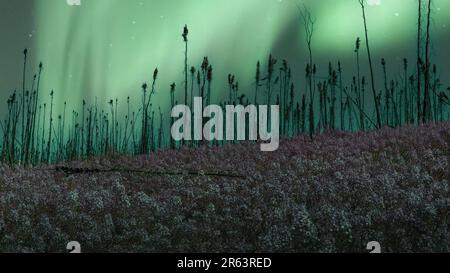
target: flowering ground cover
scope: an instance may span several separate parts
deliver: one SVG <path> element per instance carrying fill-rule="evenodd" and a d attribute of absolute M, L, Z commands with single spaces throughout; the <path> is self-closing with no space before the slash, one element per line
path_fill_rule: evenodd
<path fill-rule="evenodd" d="M 388 128 L 368 133 L 349 133 L 331 132 L 316 136 L 313 142 L 308 136 L 282 141 L 278 152 L 262 153 L 258 144 L 252 143 L 161 152 L 150 156 L 100 158 L 32 168 L 0 166 L 0 252 L 65 252 L 68 241 L 81 242 L 83 252 L 365 252 L 368 241 L 380 241 L 384 252 L 450 252 L 450 123 L 392 129 Z"/>

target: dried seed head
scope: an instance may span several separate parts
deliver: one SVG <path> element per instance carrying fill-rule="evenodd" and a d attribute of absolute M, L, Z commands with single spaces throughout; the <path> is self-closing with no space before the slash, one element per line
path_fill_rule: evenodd
<path fill-rule="evenodd" d="M 154 70 L 153 77 L 154 82 L 157 78 L 158 73 L 158 69 L 157 68 Z"/>
<path fill-rule="evenodd" d="M 208 57 L 204 57 L 201 67 L 203 71 L 206 71 L 208 69 L 209 63 Z"/>
<path fill-rule="evenodd" d="M 268 67 L 268 71 L 269 75 L 272 75 L 274 70 L 275 65 L 277 62 L 277 60 L 272 57 L 272 55 L 269 56 Z"/>
<path fill-rule="evenodd" d="M 211 64 L 208 68 L 207 77 L 207 79 L 210 83 L 212 80 L 212 74 L 213 70 Z"/>
<path fill-rule="evenodd" d="M 360 48 L 361 43 L 361 39 L 358 37 L 356 41 L 355 50 L 355 52 L 358 52 Z"/>
<path fill-rule="evenodd" d="M 182 37 L 183 37 L 184 42 L 187 42 L 188 41 L 187 36 L 188 38 L 188 33 L 189 33 L 187 25 L 185 25 L 183 31 Z"/>
<path fill-rule="evenodd" d="M 232 85 L 234 81 L 234 77 L 230 74 L 228 76 L 228 82 L 231 86 Z"/>
<path fill-rule="evenodd" d="M 258 60 L 257 65 L 256 74 L 255 78 L 257 83 L 259 83 L 260 79 L 260 63 Z"/>

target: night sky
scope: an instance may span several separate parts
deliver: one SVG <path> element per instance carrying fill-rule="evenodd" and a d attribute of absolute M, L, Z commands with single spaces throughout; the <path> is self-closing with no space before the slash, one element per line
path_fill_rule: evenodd
<path fill-rule="evenodd" d="M 183 87 L 184 46 L 181 35 L 183 26 L 187 24 L 189 28 L 189 66 L 200 66 L 203 56 L 208 56 L 214 70 L 214 95 L 227 95 L 227 74 L 235 73 L 243 91 L 248 90 L 252 93 L 255 64 L 260 59 L 263 64 L 271 52 L 278 60 L 287 59 L 291 65 L 297 86 L 304 87 L 304 69 L 306 56 L 303 26 L 300 21 L 297 5 L 305 3 L 317 19 L 313 45 L 315 58 L 320 74 L 327 75 L 328 62 L 342 61 L 347 82 L 354 74 L 354 46 L 357 36 L 364 37 L 360 6 L 356 0 L 166 0 L 81 0 L 81 6 L 68 6 L 65 0 L 0 0 L 2 7 L 0 13 L 1 48 L 0 53 L 0 98 L 5 99 L 14 89 L 21 90 L 22 52 L 25 47 L 29 48 L 30 62 L 28 77 L 30 86 L 32 76 L 39 62 L 43 62 L 45 67 L 41 89 L 45 94 L 54 88 L 57 102 L 67 101 L 75 107 L 83 98 L 92 101 L 94 97 L 104 101 L 117 97 L 123 101 L 130 95 L 136 102 L 140 97 L 140 87 L 143 82 L 150 82 L 154 67 L 159 68 L 158 92 L 155 98 L 161 104 L 167 103 L 169 84 L 176 81 L 180 92 Z M 368 22 L 377 78 L 381 75 L 380 58 L 386 58 L 390 77 L 400 77 L 403 58 L 407 57 L 413 65 L 416 52 L 417 0 L 367 0 Z M 433 6 L 433 62 L 437 63 L 443 83 L 450 85 L 447 76 L 450 72 L 449 50 L 450 46 L 450 0 L 435 0 Z M 366 56 L 362 55 L 362 65 L 366 68 Z"/>

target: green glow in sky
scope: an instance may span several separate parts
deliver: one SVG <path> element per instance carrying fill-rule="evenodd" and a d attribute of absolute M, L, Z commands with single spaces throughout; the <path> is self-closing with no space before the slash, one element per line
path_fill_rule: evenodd
<path fill-rule="evenodd" d="M 417 34 L 417 0 L 368 0 L 367 3 L 380 3 L 366 6 L 367 17 L 372 44 L 374 48 L 391 47 L 397 46 L 404 41 L 415 41 Z M 348 48 L 354 46 L 354 37 L 363 36 L 363 26 L 361 22 L 361 10 L 359 5 L 356 0 L 320 1 L 310 1 L 304 2 L 316 3 L 317 32 L 317 44 L 319 48 L 326 50 L 337 50 L 337 54 L 348 51 Z M 435 22 L 439 32 L 443 27 L 445 30 L 444 24 L 450 23 L 450 18 L 446 15 L 450 9 L 450 1 L 440 0 L 434 1 Z M 328 1 L 328 5 L 323 3 Z"/>
<path fill-rule="evenodd" d="M 226 92 L 226 80 L 228 73 L 233 73 L 243 80 L 242 87 L 250 89 L 256 61 L 266 59 L 276 43 L 290 49 L 304 47 L 303 34 L 296 5 L 295 0 L 120 0 L 81 0 L 82 6 L 68 6 L 65 0 L 38 0 L 37 4 L 36 27 L 37 54 L 45 65 L 44 90 L 54 89 L 60 99 L 76 102 L 84 98 L 92 99 L 96 96 L 105 100 L 118 97 L 124 100 L 128 95 L 139 100 L 140 84 L 150 80 L 155 66 L 160 70 L 157 99 L 161 102 L 167 102 L 169 84 L 175 80 L 181 91 L 182 85 L 184 44 L 181 37 L 182 27 L 187 23 L 189 27 L 189 66 L 199 66 L 204 56 L 209 56 L 215 72 L 215 84 L 224 88 L 215 92 Z M 317 19 L 314 45 L 316 55 L 321 56 L 352 55 L 355 38 L 363 35 L 360 7 L 356 0 L 303 0 Z M 374 51 L 402 45 L 405 41 L 415 41 L 416 0 L 381 0 L 380 5 L 367 5 L 367 12 Z M 449 21 L 450 1 L 436 0 L 434 6 L 435 14 L 434 23 L 438 33 L 445 31 Z M 297 61 L 299 69 L 304 57 L 287 55 Z M 415 49 L 412 44 L 411 53 Z"/>

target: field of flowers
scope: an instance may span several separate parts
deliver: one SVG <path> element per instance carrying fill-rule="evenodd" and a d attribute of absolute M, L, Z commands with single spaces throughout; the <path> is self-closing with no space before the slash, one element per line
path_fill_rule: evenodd
<path fill-rule="evenodd" d="M 280 149 L 273 153 L 261 153 L 257 144 L 245 144 L 161 152 L 155 155 L 129 158 L 103 158 L 28 169 L 0 166 L 0 252 L 64 252 L 68 241 L 80 241 L 83 252 L 364 252 L 368 241 L 380 241 L 384 252 L 450 252 L 450 123 L 445 123 L 353 134 L 332 132 L 316 137 L 313 143 L 307 136 L 282 141 Z"/>

